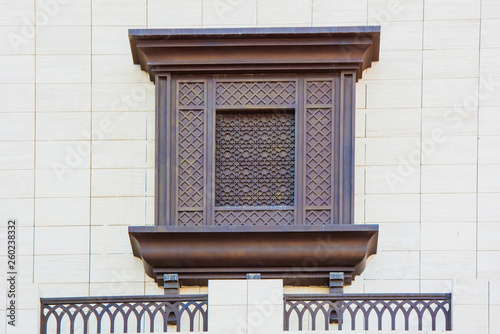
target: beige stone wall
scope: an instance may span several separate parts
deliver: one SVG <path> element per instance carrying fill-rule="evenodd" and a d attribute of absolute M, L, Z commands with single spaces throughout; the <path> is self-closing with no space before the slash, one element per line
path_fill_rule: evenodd
<path fill-rule="evenodd" d="M 353 292 L 454 292 L 454 329 L 472 333 L 498 333 L 500 327 L 500 254 L 500 51 L 500 2 L 496 0 L 63 0 L 0 0 L 0 235 L 4 236 L 6 218 L 18 218 L 20 314 L 25 332 L 36 332 L 38 296 L 70 296 L 148 294 L 162 293 L 143 272 L 141 261 L 132 256 L 127 234 L 127 225 L 153 225 L 154 155 L 154 87 L 145 73 L 132 63 L 127 34 L 129 28 L 234 27 L 382 25 L 380 61 L 367 70 L 357 86 L 356 193 L 356 222 L 380 224 L 379 254 L 369 259 L 367 269 L 346 291 Z M 0 304 L 0 327 L 4 326 L 3 308 Z M 6 263 L 5 251 L 1 252 L 0 263 Z M 200 292 L 197 287 L 185 292 Z"/>

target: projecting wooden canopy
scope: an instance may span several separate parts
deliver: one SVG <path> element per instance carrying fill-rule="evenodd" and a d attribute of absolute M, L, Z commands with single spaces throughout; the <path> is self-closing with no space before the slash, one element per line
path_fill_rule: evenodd
<path fill-rule="evenodd" d="M 378 61 L 380 41 L 380 26 L 363 26 L 357 27 L 275 28 L 208 29 L 129 29 L 130 42 L 134 64 L 140 64 L 142 69 L 150 73 L 151 79 L 155 81 L 155 75 L 163 73 L 205 74 L 242 73 L 279 73 L 318 72 L 325 73 L 341 70 L 355 70 L 357 79 L 362 77 L 363 70 L 370 67 L 372 61 Z"/>
<path fill-rule="evenodd" d="M 243 278 L 250 273 L 260 273 L 263 278 L 283 278 L 285 283 L 298 285 L 327 284 L 337 273 L 347 285 L 364 269 L 366 258 L 377 252 L 378 225 L 354 225 L 354 142 L 355 86 L 363 71 L 379 58 L 380 26 L 355 27 L 131 30 L 129 36 L 134 63 L 149 73 L 156 86 L 156 141 L 155 226 L 129 227 L 129 233 L 134 255 L 142 259 L 146 273 L 162 286 L 165 274 L 177 274 L 181 284 L 206 284 L 207 279 Z"/>

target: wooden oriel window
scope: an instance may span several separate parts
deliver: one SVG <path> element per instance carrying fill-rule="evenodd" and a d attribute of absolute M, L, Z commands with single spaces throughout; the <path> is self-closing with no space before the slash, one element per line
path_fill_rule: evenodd
<path fill-rule="evenodd" d="M 353 157 L 354 95 L 355 73 L 351 72 L 320 75 L 305 74 L 288 76 L 279 75 L 219 76 L 170 77 L 170 91 L 163 92 L 172 103 L 167 112 L 165 127 L 158 130 L 167 136 L 168 148 L 159 150 L 170 168 L 159 178 L 169 184 L 166 197 L 165 210 L 158 220 L 158 225 L 194 226 L 269 225 L 276 226 L 350 224 L 353 219 Z"/>
<path fill-rule="evenodd" d="M 342 272 L 345 285 L 363 270 L 366 257 L 376 252 L 378 225 L 353 225 L 355 85 L 365 69 L 378 59 L 380 27 L 319 27 L 315 28 L 260 28 L 230 29 L 130 30 L 129 35 L 134 62 L 149 73 L 156 86 L 156 135 L 155 226 L 129 227 L 129 233 L 135 256 L 142 257 L 147 274 L 163 286 L 164 274 L 175 273 L 182 284 L 205 284 L 210 278 L 244 278 L 247 273 L 261 273 L 263 278 L 283 278 L 286 284 L 327 284 L 333 272 Z M 312 258 L 315 267 L 296 271 Z"/>

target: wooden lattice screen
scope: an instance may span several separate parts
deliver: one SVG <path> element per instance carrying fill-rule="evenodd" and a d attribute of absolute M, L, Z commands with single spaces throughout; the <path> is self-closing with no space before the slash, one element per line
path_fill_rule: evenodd
<path fill-rule="evenodd" d="M 349 222 L 342 219 L 341 181 L 336 183 L 344 156 L 340 154 L 340 144 L 351 150 L 350 141 L 341 136 L 341 125 L 351 127 L 352 115 L 345 117 L 340 101 L 340 86 L 346 85 L 344 76 L 333 74 L 329 76 L 311 78 L 296 76 L 288 78 L 232 78 L 202 77 L 194 79 L 173 79 L 175 106 L 172 110 L 169 128 L 173 130 L 169 138 L 176 145 L 171 153 L 172 177 L 175 191 L 171 197 L 172 208 L 168 225 L 190 226 L 213 225 L 329 225 Z M 349 76 L 348 86 L 354 84 L 353 76 Z"/>

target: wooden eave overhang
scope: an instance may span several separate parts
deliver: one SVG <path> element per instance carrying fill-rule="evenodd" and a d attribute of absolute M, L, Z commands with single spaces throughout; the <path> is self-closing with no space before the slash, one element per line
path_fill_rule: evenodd
<path fill-rule="evenodd" d="M 129 29 L 129 37 L 134 64 L 140 64 L 143 70 L 149 72 L 152 81 L 156 76 L 168 73 L 189 74 L 224 74 L 228 73 L 245 74 L 317 72 L 333 72 L 341 70 L 354 70 L 357 74 L 357 79 L 361 78 L 363 71 L 371 66 L 372 61 L 378 61 L 380 42 L 380 26 L 352 27 L 252 28 L 229 29 Z"/>

